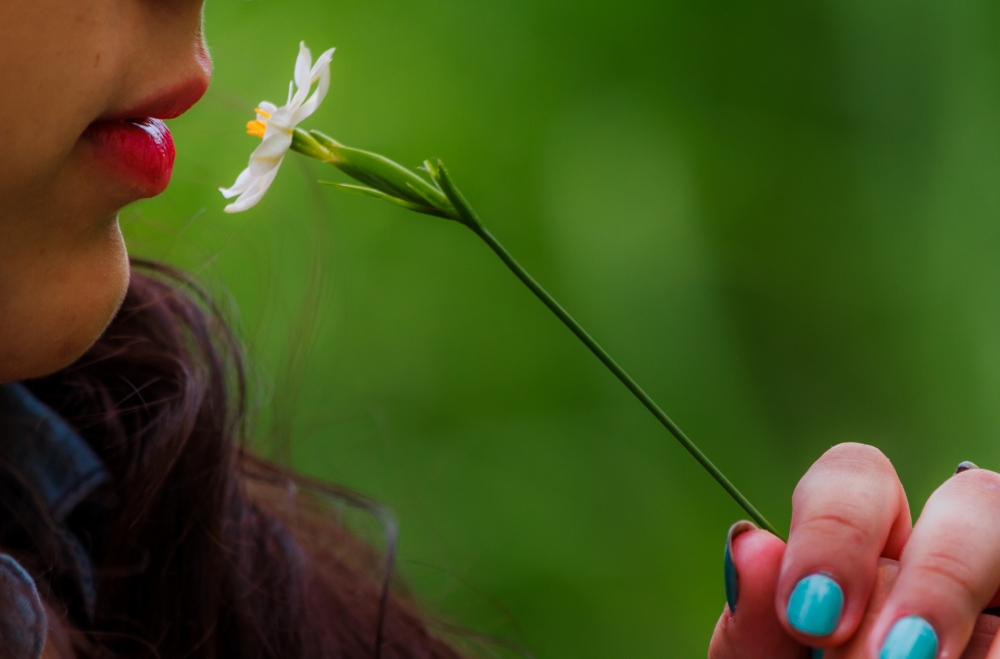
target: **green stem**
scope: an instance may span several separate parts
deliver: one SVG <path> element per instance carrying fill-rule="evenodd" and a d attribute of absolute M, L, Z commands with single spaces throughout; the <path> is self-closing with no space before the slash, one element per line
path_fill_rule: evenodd
<path fill-rule="evenodd" d="M 438 162 L 428 169 L 458 211 L 459 220 L 479 236 L 497 255 L 503 262 L 581 341 L 639 400 L 682 445 L 715 479 L 751 517 L 761 527 L 780 537 L 776 530 L 750 502 L 685 434 L 653 400 L 627 373 L 545 289 L 528 273 L 484 226 L 478 216 L 451 181 L 442 164 Z"/>

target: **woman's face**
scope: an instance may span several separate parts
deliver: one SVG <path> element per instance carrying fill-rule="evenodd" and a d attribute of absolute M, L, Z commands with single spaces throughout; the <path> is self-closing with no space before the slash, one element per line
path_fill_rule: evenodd
<path fill-rule="evenodd" d="M 173 159 L 173 144 L 161 121 L 183 113 L 202 96 L 209 83 L 211 64 L 202 36 L 202 0 L 4 0 L 0 33 L 0 339 L 0 382 L 42 375 L 61 368 L 78 358 L 103 332 L 123 298 L 129 277 L 127 257 L 117 220 L 119 209 L 136 200 L 159 194 L 168 182 Z"/>

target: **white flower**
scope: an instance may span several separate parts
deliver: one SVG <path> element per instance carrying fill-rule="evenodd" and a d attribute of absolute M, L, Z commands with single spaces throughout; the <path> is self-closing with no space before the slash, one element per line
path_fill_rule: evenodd
<path fill-rule="evenodd" d="M 282 108 L 264 100 L 256 110 L 256 119 L 247 124 L 247 133 L 262 138 L 261 144 L 251 155 L 249 165 L 239 176 L 231 188 L 219 188 L 227 199 L 240 195 L 236 201 L 226 206 L 225 211 L 231 213 L 241 212 L 257 204 L 267 191 L 276 176 L 285 154 L 292 145 L 294 130 L 298 124 L 314 113 L 327 94 L 330 82 L 330 63 L 335 49 L 326 50 L 313 65 L 310 51 L 302 41 L 295 66 L 294 81 L 290 83 L 287 103 Z M 312 86 L 318 82 L 316 91 L 309 97 Z"/>

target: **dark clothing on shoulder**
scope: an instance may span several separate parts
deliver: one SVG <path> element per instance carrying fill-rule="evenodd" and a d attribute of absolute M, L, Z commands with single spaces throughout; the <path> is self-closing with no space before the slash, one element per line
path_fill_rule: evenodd
<path fill-rule="evenodd" d="M 0 659 L 36 659 L 41 653 L 48 624 L 36 584 L 29 571 L 44 579 L 43 587 L 58 590 L 59 600 L 69 605 L 68 616 L 74 623 L 85 625 L 92 615 L 98 587 L 94 564 L 101 551 L 106 515 L 108 474 L 98 455 L 66 422 L 19 383 L 0 385 L 0 549 Z"/>

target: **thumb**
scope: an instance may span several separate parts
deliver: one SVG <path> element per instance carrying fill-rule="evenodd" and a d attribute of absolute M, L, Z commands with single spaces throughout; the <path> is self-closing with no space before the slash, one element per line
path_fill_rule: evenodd
<path fill-rule="evenodd" d="M 731 529 L 727 546 L 731 561 L 727 560 L 727 597 L 729 601 L 716 626 L 708 652 L 709 659 L 807 659 L 810 655 L 807 648 L 788 636 L 778 619 L 775 607 L 775 593 L 785 545 L 781 540 L 766 531 L 758 530 L 748 523 L 739 523 Z"/>

